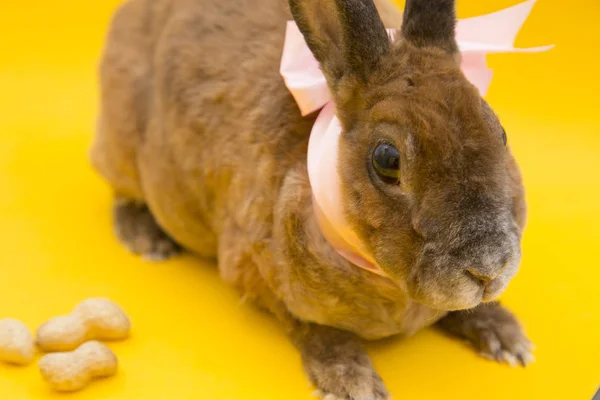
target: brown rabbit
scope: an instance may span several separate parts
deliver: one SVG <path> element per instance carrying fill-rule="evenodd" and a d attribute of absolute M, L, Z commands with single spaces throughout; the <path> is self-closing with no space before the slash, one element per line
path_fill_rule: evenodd
<path fill-rule="evenodd" d="M 165 259 L 182 247 L 200 255 L 217 258 L 222 278 L 278 317 L 301 352 L 306 372 L 322 393 L 353 400 L 386 399 L 389 395 L 359 340 L 412 333 L 439 320 L 441 328 L 469 340 L 485 356 L 510 363 L 531 361 L 530 344 L 512 314 L 494 301 L 517 271 L 526 210 L 520 172 L 506 144 L 506 136 L 495 114 L 461 72 L 455 36 L 455 6 L 453 0 L 408 0 L 403 14 L 384 0 L 331 0 L 275 0 L 132 0 L 123 5 L 114 16 L 101 68 L 102 112 L 92 153 L 93 166 L 109 181 L 115 191 L 114 224 L 119 239 L 132 251 L 152 259 Z M 339 164 L 345 216 L 388 277 L 379 276 L 349 263 L 325 240 L 315 220 L 307 171 L 307 144 L 315 115 L 303 117 L 279 73 L 286 22 L 294 18 L 328 81 L 343 129 L 339 145 Z M 391 42 L 381 22 L 398 30 L 398 40 Z"/>

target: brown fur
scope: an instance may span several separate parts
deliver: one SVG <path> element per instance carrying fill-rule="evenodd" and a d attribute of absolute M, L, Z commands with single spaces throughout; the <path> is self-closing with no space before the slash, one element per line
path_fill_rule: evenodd
<path fill-rule="evenodd" d="M 346 216 L 391 279 L 380 277 L 351 265 L 329 246 L 316 225 L 306 167 L 307 142 L 315 115 L 303 118 L 278 72 L 285 27 L 292 14 L 286 0 L 130 0 L 119 9 L 112 22 L 101 67 L 102 101 L 98 132 L 91 154 L 92 163 L 127 203 L 115 206 L 115 222 L 121 240 L 136 251 L 136 243 L 152 242 L 136 252 L 157 253 L 153 241 L 170 239 L 204 257 L 217 257 L 221 276 L 248 298 L 277 315 L 300 348 L 310 377 L 322 391 L 350 399 L 384 399 L 388 395 L 356 337 L 371 339 L 414 332 L 435 322 L 450 310 L 469 308 L 496 297 L 515 273 L 520 255 L 519 242 L 526 215 L 518 166 L 502 143 L 502 129 L 495 115 L 459 70 L 454 39 L 454 5 L 452 0 L 410 0 L 400 40 L 390 45 L 371 0 L 290 0 L 293 15 L 327 77 L 344 130 L 340 145 L 340 171 Z M 369 163 L 373 147 L 383 140 L 394 144 L 403 156 L 399 185 L 385 185 L 376 178 Z M 389 27 L 400 28 L 402 14 L 386 0 L 376 0 L 381 20 Z M 128 229 L 137 221 L 146 228 Z"/>

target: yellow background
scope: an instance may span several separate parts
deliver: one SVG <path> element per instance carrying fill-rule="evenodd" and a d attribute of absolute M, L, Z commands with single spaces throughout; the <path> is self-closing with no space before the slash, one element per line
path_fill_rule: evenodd
<path fill-rule="evenodd" d="M 119 376 L 97 383 L 68 399 L 280 400 L 308 399 L 312 390 L 301 369 L 299 356 L 271 318 L 239 303 L 238 295 L 221 283 L 214 268 L 188 256 L 162 264 L 149 264 L 127 253 L 111 235 L 109 187 L 92 172 L 86 159 L 97 110 L 96 65 L 109 18 L 118 0 L 4 0 L 0 7 L 0 317 L 20 317 L 32 330 L 49 317 L 69 311 L 75 303 L 89 296 L 110 296 L 129 312 L 134 324 L 132 339 L 110 345 L 120 358 Z M 514 369 L 479 358 L 468 346 L 428 329 L 405 341 L 389 340 L 369 346 L 375 363 L 396 399 L 590 399 L 600 382 L 600 115 L 598 67 L 600 4 L 598 0 L 539 0 L 517 41 L 521 47 L 555 43 L 557 48 L 547 53 L 527 55 L 500 55 L 490 58 L 496 74 L 488 98 L 499 114 L 524 173 L 530 209 L 529 225 L 524 240 L 522 268 L 503 298 L 519 316 L 537 345 L 537 363 L 526 369 Z M 22 368 L 0 365 L 0 400 L 59 398 L 42 383 L 35 365 Z M 519 0 L 461 0 L 459 6 L 459 17 L 473 16 L 515 4 Z"/>

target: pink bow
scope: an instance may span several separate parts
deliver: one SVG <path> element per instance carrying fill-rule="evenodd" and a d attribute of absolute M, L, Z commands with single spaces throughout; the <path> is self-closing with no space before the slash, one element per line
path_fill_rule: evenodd
<path fill-rule="evenodd" d="M 371 253 L 349 225 L 343 213 L 339 176 L 337 170 L 338 141 L 342 128 L 335 114 L 335 108 L 324 76 L 317 61 L 312 54 L 294 21 L 288 21 L 280 71 L 287 86 L 297 103 L 302 115 L 307 115 L 317 110 L 322 109 L 312 129 L 308 147 L 307 160 L 308 173 L 313 195 L 313 204 L 316 216 L 323 234 L 337 252 L 355 265 L 385 276 Z M 482 96 L 486 95 L 492 76 L 492 70 L 487 67 L 486 55 L 491 53 L 538 52 L 549 50 L 554 46 L 547 46 L 521 49 L 513 47 L 514 40 L 534 5 L 536 0 L 530 0 L 515 6 L 490 14 L 458 21 L 456 29 L 456 38 L 462 57 L 461 68 L 467 79 L 478 88 Z M 390 40 L 395 40 L 396 30 L 388 29 Z"/>

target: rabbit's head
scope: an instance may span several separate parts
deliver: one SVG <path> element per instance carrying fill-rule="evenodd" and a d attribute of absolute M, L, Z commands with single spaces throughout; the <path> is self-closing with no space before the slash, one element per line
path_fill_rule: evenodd
<path fill-rule="evenodd" d="M 393 44 L 389 39 L 372 0 L 290 0 L 292 13 L 309 47 L 320 64 L 327 79 L 343 129 L 339 144 L 339 171 L 346 218 L 385 273 L 404 287 L 413 300 L 435 308 L 447 310 L 471 308 L 483 301 L 493 300 L 500 294 L 517 271 L 520 260 L 520 241 L 525 210 L 519 172 L 507 146 L 505 132 L 493 111 L 460 70 L 460 57 L 455 39 L 455 6 L 453 0 L 407 0 L 403 23 Z"/>

